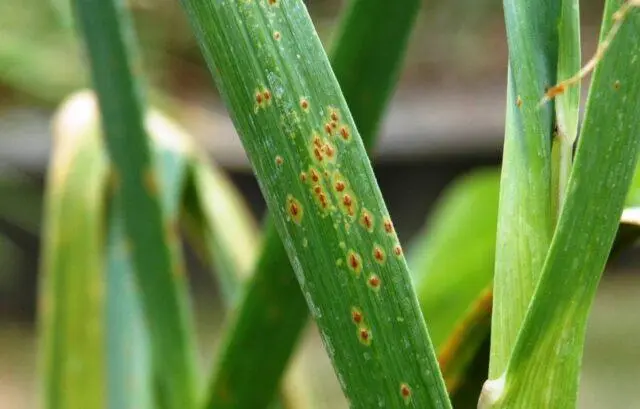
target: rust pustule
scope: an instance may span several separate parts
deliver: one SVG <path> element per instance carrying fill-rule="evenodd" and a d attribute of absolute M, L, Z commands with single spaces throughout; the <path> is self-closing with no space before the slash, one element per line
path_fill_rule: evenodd
<path fill-rule="evenodd" d="M 362 312 L 358 309 L 359 308 L 353 307 L 351 311 L 351 316 L 353 323 L 358 324 L 360 324 L 363 320 L 363 316 Z"/>
<path fill-rule="evenodd" d="M 372 253 L 375 260 L 377 262 L 380 264 L 384 264 L 386 257 L 384 250 L 379 246 L 378 245 L 374 245 Z"/>
<path fill-rule="evenodd" d="M 368 346 L 371 344 L 372 336 L 371 331 L 367 328 L 363 326 L 362 326 L 358 328 L 358 333 L 359 339 L 361 343 Z"/>
<path fill-rule="evenodd" d="M 358 275 L 360 274 L 362 268 L 362 264 L 361 257 L 356 253 L 352 250 L 348 252 L 346 259 L 347 264 L 348 268 Z"/>
<path fill-rule="evenodd" d="M 394 230 L 394 227 L 392 221 L 388 218 L 386 218 L 383 223 L 384 225 L 385 232 L 389 234 L 393 234 Z"/>
<path fill-rule="evenodd" d="M 304 211 L 301 203 L 291 195 L 287 195 L 286 208 L 289 216 L 292 221 L 297 224 L 300 225 L 304 214 Z"/>
<path fill-rule="evenodd" d="M 375 291 L 379 290 L 381 284 L 381 280 L 379 276 L 373 274 L 368 278 L 367 282 L 370 288 L 374 290 Z"/>
<path fill-rule="evenodd" d="M 411 396 L 412 395 L 411 388 L 406 383 L 402 383 L 400 386 L 400 394 L 405 402 L 406 403 L 410 402 Z"/>
<path fill-rule="evenodd" d="M 367 209 L 363 209 L 362 212 L 360 219 L 360 223 L 364 229 L 365 228 L 369 233 L 373 232 L 374 224 L 374 219 L 372 215 Z"/>

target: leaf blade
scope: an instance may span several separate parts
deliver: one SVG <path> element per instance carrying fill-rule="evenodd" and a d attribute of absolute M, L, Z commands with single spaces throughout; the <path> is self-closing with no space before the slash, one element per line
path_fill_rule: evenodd
<path fill-rule="evenodd" d="M 93 83 L 97 93 L 107 149 L 117 181 L 117 206 L 123 206 L 126 233 L 131 243 L 137 283 L 140 288 L 144 314 L 149 327 L 153 359 L 160 390 L 170 408 L 189 408 L 195 405 L 196 395 L 193 332 L 184 275 L 180 264 L 173 261 L 179 259 L 176 236 L 171 227 L 164 224 L 157 186 L 157 177 L 144 125 L 143 112 L 138 93 L 138 84 L 133 75 L 135 64 L 131 47 L 133 43 L 124 6 L 121 1 L 77 0 L 74 4 L 80 29 L 88 53 Z"/>
<path fill-rule="evenodd" d="M 375 181 L 360 138 L 307 13 L 301 1 L 279 1 L 264 3 L 221 4 L 189 0 L 183 1 L 208 63 L 244 145 L 297 276 L 308 305 L 322 331 L 325 345 L 344 383 L 344 389 L 354 408 L 367 407 L 386 401 L 392 407 L 404 407 L 406 399 L 421 407 L 450 407 L 403 258 L 393 256 L 396 235 L 386 236 L 382 221 L 388 216 Z M 340 172 L 350 189 L 350 200 L 345 200 L 345 194 L 331 193 L 329 184 L 323 184 L 327 199 L 335 203 L 338 197 L 346 207 L 344 217 L 338 208 L 322 217 L 324 199 L 316 201 L 299 180 L 301 171 L 309 172 L 310 184 L 316 178 L 307 166 L 320 169 L 318 178 L 329 178 L 337 169 L 329 165 L 325 167 L 308 143 L 315 144 L 314 131 L 323 132 L 323 121 L 332 121 L 334 112 L 344 141 L 335 140 L 336 158 L 327 161 L 341 164 Z M 334 228 L 334 223 L 345 223 L 355 199 L 380 221 L 370 236 L 354 223 L 349 241 L 344 230 Z M 388 308 L 382 308 L 365 283 L 355 284 L 364 262 L 367 270 L 376 272 L 383 284 L 380 294 Z M 371 240 L 379 240 L 388 252 L 386 268 L 378 268 L 370 260 Z M 347 270 L 335 277 L 322 276 L 319 265 L 334 273 L 338 258 L 351 266 L 354 277 Z M 354 327 L 350 311 L 354 306 L 364 311 L 367 327 Z M 394 331 L 385 331 L 390 314 L 394 314 Z M 230 37 L 243 40 L 234 43 L 235 54 L 229 51 Z M 312 107 L 308 119 L 303 100 L 308 100 Z M 346 292 L 349 296 L 342 299 L 329 295 Z M 351 244 L 342 250 L 338 243 L 344 240 Z M 402 354 L 390 345 L 404 345 Z M 289 40 L 282 48 L 273 42 Z M 332 248 L 321 244 L 326 240 L 336 246 Z"/>

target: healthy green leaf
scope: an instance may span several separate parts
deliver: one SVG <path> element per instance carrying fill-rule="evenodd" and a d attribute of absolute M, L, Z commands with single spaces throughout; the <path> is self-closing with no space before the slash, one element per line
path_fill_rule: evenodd
<path fill-rule="evenodd" d="M 636 165 L 640 140 L 640 121 L 637 114 L 640 109 L 640 34 L 640 14 L 636 9 L 628 15 L 617 36 L 611 43 L 605 57 L 595 69 L 589 94 L 585 118 L 564 205 L 539 284 L 519 335 L 505 374 L 497 380 L 488 382 L 484 397 L 485 407 L 506 408 L 536 407 L 555 408 L 575 407 L 587 318 L 603 270 L 614 240 L 624 203 Z M 601 38 L 605 36 L 612 24 L 612 17 L 622 4 L 621 0 L 607 0 Z"/>
<path fill-rule="evenodd" d="M 200 0 L 184 0 L 184 5 L 215 79 L 242 140 L 309 307 L 321 331 L 324 343 L 353 408 L 367 408 L 381 404 L 390 407 L 450 407 L 449 402 L 400 247 L 365 152 L 364 147 L 310 19 L 301 1 L 281 0 L 212 3 Z M 223 393 L 231 382 L 224 371 L 216 378 L 222 380 L 214 389 L 220 407 L 232 407 L 237 396 Z"/>
<path fill-rule="evenodd" d="M 542 268 L 552 235 L 555 217 L 552 210 L 551 173 L 551 145 L 554 120 L 553 104 L 538 105 L 546 87 L 555 84 L 558 70 L 559 33 L 558 22 L 574 21 L 570 15 L 563 14 L 562 2 L 546 0 L 515 0 L 503 2 L 509 50 L 509 69 L 505 134 L 500 194 L 494 287 L 494 297 L 492 327 L 490 377 L 497 377 L 503 372 L 510 354 Z M 570 117 L 565 115 L 565 123 Z"/>
<path fill-rule="evenodd" d="M 136 409 L 153 408 L 153 375 L 149 347 L 150 343 L 148 331 L 144 319 L 139 292 L 134 281 L 135 272 L 125 233 L 122 208 L 116 205 L 117 197 L 111 207 L 109 240 L 107 248 L 107 328 L 108 404 L 111 409 Z M 146 128 L 151 137 L 155 165 L 158 171 L 161 203 L 166 225 L 177 225 L 188 162 L 191 158 L 190 141 L 174 130 L 174 126 L 157 112 L 151 110 L 146 119 Z"/>
<path fill-rule="evenodd" d="M 137 86 L 132 74 L 139 63 L 130 57 L 128 48 L 132 42 L 128 17 L 120 0 L 76 0 L 75 5 L 79 26 L 84 38 L 91 67 L 92 79 L 97 92 L 107 148 L 111 160 L 116 186 L 117 206 L 122 206 L 126 234 L 128 238 L 135 269 L 137 286 L 140 290 L 144 314 L 149 330 L 155 371 L 158 384 L 157 390 L 163 394 L 162 399 L 170 409 L 192 408 L 195 404 L 196 396 L 193 332 L 186 289 L 186 280 L 181 268 L 178 244 L 174 226 L 164 223 L 158 188 L 158 179 L 143 122 L 143 109 L 139 100 Z"/>
<path fill-rule="evenodd" d="M 213 377 L 213 382 L 207 406 L 219 405 L 230 401 L 238 408 L 252 409 L 265 407 L 271 399 L 283 368 L 291 353 L 294 344 L 307 320 L 308 310 L 287 255 L 270 216 L 265 224 L 266 236 L 256 269 L 245 291 L 244 302 L 239 306 L 235 321 L 230 329 L 223 350 L 217 375 Z M 406 47 L 406 42 L 417 13 L 417 0 L 405 1 L 390 9 L 385 0 L 355 0 L 350 3 L 341 24 L 341 33 L 332 54 L 331 62 L 349 105 L 353 111 L 366 148 L 371 151 L 375 139 L 377 126 L 384 107 L 378 99 L 387 101 Z M 274 316 L 264 305 L 271 305 L 272 309 L 284 312 Z M 368 66 L 370 61 L 376 61 L 374 67 Z M 281 337 L 279 331 L 286 328 Z M 370 41 L 373 35 L 377 41 Z"/>

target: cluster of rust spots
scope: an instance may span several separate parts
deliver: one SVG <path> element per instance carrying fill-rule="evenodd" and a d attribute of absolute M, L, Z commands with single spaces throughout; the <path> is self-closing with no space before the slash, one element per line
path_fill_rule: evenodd
<path fill-rule="evenodd" d="M 353 251 L 354 250 L 349 250 L 346 257 L 346 263 L 349 269 L 358 276 L 361 273 L 362 269 L 362 260 L 359 254 Z"/>
<path fill-rule="evenodd" d="M 317 164 L 322 165 L 328 162 L 335 162 L 336 151 L 334 146 L 327 139 L 323 138 L 317 133 L 314 132 L 311 137 L 310 150 L 312 157 Z M 325 175 L 328 176 L 329 172 L 325 171 Z"/>
<path fill-rule="evenodd" d="M 276 155 L 275 162 L 277 166 L 281 166 L 283 164 L 284 160 L 282 157 L 283 156 L 278 155 L 277 157 Z"/>
<path fill-rule="evenodd" d="M 372 335 L 371 331 L 365 322 L 364 316 L 361 310 L 354 306 L 351 310 L 350 314 L 352 323 L 356 326 L 357 334 L 359 340 L 363 345 L 370 346 L 372 339 Z"/>
<path fill-rule="evenodd" d="M 403 251 L 401 246 L 398 244 L 396 244 L 393 248 L 393 250 L 394 254 L 398 257 L 400 257 L 403 255 Z"/>
<path fill-rule="evenodd" d="M 300 174 L 300 180 L 302 183 L 306 183 L 307 179 L 307 175 L 306 172 L 302 171 Z"/>
<path fill-rule="evenodd" d="M 374 216 L 365 208 L 363 208 L 361 213 L 360 222 L 361 226 L 367 231 L 370 233 L 372 233 L 374 229 L 374 225 L 375 221 Z"/>
<path fill-rule="evenodd" d="M 322 211 L 326 213 L 332 208 L 332 204 L 330 198 L 324 188 L 322 184 L 322 175 L 316 168 L 310 167 L 308 174 L 302 172 L 300 177 L 303 182 L 310 180 L 311 184 L 311 189 L 313 197 L 315 202 Z"/>
<path fill-rule="evenodd" d="M 320 180 L 321 176 L 319 172 L 314 168 L 311 168 L 309 172 L 311 180 L 314 183 L 318 183 Z"/>
<path fill-rule="evenodd" d="M 520 108 L 522 106 L 523 102 L 521 97 L 519 96 L 517 96 L 515 104 L 516 104 L 516 107 Z"/>
<path fill-rule="evenodd" d="M 373 290 L 377 292 L 380 288 L 381 284 L 381 280 L 379 276 L 375 274 L 371 274 L 373 275 L 370 275 L 367 281 L 368 286 Z"/>
<path fill-rule="evenodd" d="M 411 389 L 408 384 L 404 383 L 401 383 L 400 388 L 400 394 L 403 399 L 405 402 L 406 405 L 410 402 L 412 393 Z"/>
<path fill-rule="evenodd" d="M 343 214 L 351 219 L 355 217 L 358 207 L 358 202 L 354 191 L 351 189 L 347 180 L 340 172 L 336 171 L 331 174 L 331 185 L 338 202 L 338 207 Z"/>
<path fill-rule="evenodd" d="M 273 36 L 274 40 L 279 41 L 281 38 L 281 33 L 279 31 L 275 31 L 273 34 Z"/>
<path fill-rule="evenodd" d="M 352 217 L 355 215 L 355 198 L 353 197 L 348 193 L 344 193 L 341 200 L 341 203 L 343 207 L 344 212 L 348 215 Z"/>
<path fill-rule="evenodd" d="M 385 263 L 386 259 L 386 255 L 384 251 L 379 245 L 375 244 L 373 247 L 373 251 L 372 252 L 374 259 L 378 264 L 382 265 Z"/>
<path fill-rule="evenodd" d="M 351 139 L 351 132 L 348 124 L 340 122 L 340 114 L 338 109 L 330 106 L 328 108 L 328 119 L 324 126 L 325 133 L 330 136 L 339 135 L 345 142 L 349 142 Z"/>
<path fill-rule="evenodd" d="M 613 87 L 616 91 L 620 89 L 621 88 L 621 84 L 619 80 L 616 80 L 614 83 Z"/>
<path fill-rule="evenodd" d="M 278 0 L 267 0 L 267 3 L 272 6 L 277 6 L 279 2 Z"/>
<path fill-rule="evenodd" d="M 291 195 L 288 195 L 286 202 L 286 209 L 290 219 L 297 224 L 300 225 L 304 214 L 304 209 L 300 202 Z"/>
<path fill-rule="evenodd" d="M 270 91 L 266 87 L 261 89 L 256 89 L 254 99 L 255 97 L 255 111 L 267 107 L 271 102 L 272 96 Z"/>

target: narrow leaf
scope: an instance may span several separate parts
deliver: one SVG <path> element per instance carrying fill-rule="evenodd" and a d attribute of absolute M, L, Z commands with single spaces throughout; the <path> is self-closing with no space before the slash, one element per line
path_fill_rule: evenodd
<path fill-rule="evenodd" d="M 555 83 L 558 69 L 558 24 L 562 16 L 561 2 L 546 0 L 504 0 L 504 9 L 509 51 L 509 68 L 504 148 L 501 180 L 495 270 L 491 349 L 490 377 L 496 377 L 504 370 L 542 268 L 551 238 L 554 222 L 551 201 L 551 146 L 554 115 L 553 104 L 539 105 L 545 89 Z"/>
<path fill-rule="evenodd" d="M 552 167 L 554 192 L 552 197 L 553 201 L 554 217 L 557 218 L 565 197 L 567 184 L 572 164 L 573 146 L 577 135 L 580 98 L 580 88 L 579 84 L 569 88 L 555 99 L 556 121 L 556 127 L 554 131 Z M 562 0 L 562 15 L 559 25 L 558 69 L 557 80 L 562 81 L 572 77 L 579 70 L 581 65 L 579 0 Z"/>
<path fill-rule="evenodd" d="M 104 256 L 104 208 L 108 163 L 102 150 L 97 123 L 88 122 L 80 107 L 63 111 L 55 119 L 53 156 L 47 175 L 42 270 L 40 288 L 39 323 L 40 329 L 41 389 L 40 398 L 42 408 L 65 409 L 104 408 L 105 396 L 104 330 L 104 296 L 105 288 L 103 276 Z"/>
<path fill-rule="evenodd" d="M 271 0 L 262 2 L 214 3 L 198 0 L 184 0 L 184 5 L 215 79 L 247 152 L 309 308 L 321 331 L 325 346 L 353 408 L 369 408 L 375 405 L 403 408 L 408 402 L 415 407 L 450 407 L 446 392 L 403 256 L 361 140 L 328 61 L 302 2 L 293 0 Z M 237 407 L 232 400 L 224 401 L 224 394 L 220 404 Z"/>
<path fill-rule="evenodd" d="M 107 249 L 107 276 L 108 287 L 107 298 L 108 338 L 107 347 L 109 386 L 108 402 L 110 409 L 136 409 L 153 408 L 153 377 L 151 361 L 149 334 L 143 314 L 139 291 L 135 282 L 135 272 L 124 225 L 123 210 L 117 205 L 118 197 L 114 201 L 109 219 L 110 225 L 109 243 Z M 191 158 L 190 141 L 181 134 L 174 131 L 173 125 L 157 112 L 151 110 L 146 119 L 146 128 L 151 138 L 155 164 L 158 172 L 161 203 L 166 225 L 177 225 L 186 176 L 188 162 Z"/>
<path fill-rule="evenodd" d="M 124 6 L 120 0 L 76 0 L 75 5 L 81 31 L 84 37 L 91 67 L 92 78 L 98 97 L 106 143 L 116 183 L 117 206 L 122 206 L 126 234 L 130 243 L 135 269 L 137 286 L 140 290 L 144 314 L 149 330 L 154 364 L 159 389 L 168 408 L 192 408 L 195 403 L 195 371 L 193 333 L 186 289 L 186 281 L 180 264 L 172 261 L 179 259 L 177 238 L 173 226 L 164 223 L 159 194 L 158 180 L 143 122 L 143 109 L 138 98 L 136 82 L 132 76 L 133 66 L 139 66 L 129 55 L 130 38 L 131 34 Z"/>
<path fill-rule="evenodd" d="M 215 373 L 207 402 L 208 406 L 255 409 L 265 407 L 271 400 L 285 364 L 292 352 L 292 348 L 307 320 L 308 310 L 287 255 L 273 224 L 272 217 L 267 217 L 264 242 L 253 277 L 245 290 L 245 294 L 222 350 L 220 365 Z M 335 45 L 331 61 L 346 98 L 353 111 L 358 126 L 366 132 L 361 134 L 366 148 L 371 152 L 376 135 L 376 126 L 385 107 L 372 99 L 389 97 L 395 77 L 405 51 L 407 38 L 417 11 L 413 0 L 401 3 L 389 10 L 388 2 L 381 0 L 353 0 L 349 5 L 341 24 L 339 39 Z M 366 57 L 365 61 L 376 61 L 375 67 L 369 67 L 360 60 L 360 56 Z M 371 75 L 351 75 L 366 68 Z M 272 33 L 280 41 L 284 38 L 278 29 Z M 388 37 L 389 41 L 368 41 L 372 35 L 381 40 Z M 364 109 L 357 107 L 368 100 Z M 266 310 L 265 305 L 273 306 Z M 282 312 L 275 315 L 272 311 Z M 259 384 L 264 387 L 255 388 Z"/>

